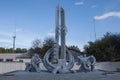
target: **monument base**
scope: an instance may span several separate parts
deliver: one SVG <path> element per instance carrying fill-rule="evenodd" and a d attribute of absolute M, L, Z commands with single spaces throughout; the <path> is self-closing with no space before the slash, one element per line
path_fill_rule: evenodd
<path fill-rule="evenodd" d="M 8 73 L 1 75 L 0 76 L 0 80 L 120 80 L 120 72 L 111 72 L 99 71 L 97 70 L 93 72 L 85 72 L 87 73 L 83 72 L 70 73 L 66 74 L 53 74 L 46 71 L 38 72 L 30 72 L 20 71 L 16 71 Z"/>

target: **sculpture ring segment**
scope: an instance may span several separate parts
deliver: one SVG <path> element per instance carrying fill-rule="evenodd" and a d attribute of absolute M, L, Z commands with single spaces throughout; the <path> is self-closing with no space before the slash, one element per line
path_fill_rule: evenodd
<path fill-rule="evenodd" d="M 54 49 L 53 48 L 50 49 L 46 53 L 44 57 L 43 62 L 46 69 L 48 69 L 50 72 L 53 72 L 53 73 L 67 73 L 67 72 L 70 72 L 71 69 L 74 66 L 74 58 L 71 53 L 67 48 L 66 53 L 68 54 L 69 57 L 69 62 L 68 63 L 66 62 L 65 65 L 64 64 L 61 64 L 62 61 L 61 61 L 62 59 L 58 59 L 58 63 L 57 64 L 53 64 L 49 61 L 50 56 L 52 56 L 53 53 L 54 53 Z M 63 61 L 64 61 L 64 60 Z"/>

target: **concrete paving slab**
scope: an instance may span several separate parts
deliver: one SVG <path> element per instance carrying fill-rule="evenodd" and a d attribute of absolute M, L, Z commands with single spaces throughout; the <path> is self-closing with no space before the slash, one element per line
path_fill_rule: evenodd
<path fill-rule="evenodd" d="M 91 72 L 84 73 L 86 72 L 79 73 L 81 72 L 77 73 L 79 72 L 75 73 L 61 74 L 53 74 L 48 72 L 42 71 L 44 72 L 35 73 L 37 72 L 30 72 L 20 71 L 16 71 L 4 74 L 0 76 L 0 80 L 120 80 L 120 72 L 109 72 L 99 71 L 95 70 L 97 71 Z"/>

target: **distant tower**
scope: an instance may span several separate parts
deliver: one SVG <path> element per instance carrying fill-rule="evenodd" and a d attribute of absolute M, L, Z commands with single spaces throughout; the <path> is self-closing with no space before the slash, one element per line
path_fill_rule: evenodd
<path fill-rule="evenodd" d="M 14 34 L 13 39 L 13 54 L 15 50 L 15 40 L 16 36 Z"/>
<path fill-rule="evenodd" d="M 15 45 L 16 33 L 16 24 L 15 27 L 15 33 L 13 37 L 13 54 L 15 50 Z"/>

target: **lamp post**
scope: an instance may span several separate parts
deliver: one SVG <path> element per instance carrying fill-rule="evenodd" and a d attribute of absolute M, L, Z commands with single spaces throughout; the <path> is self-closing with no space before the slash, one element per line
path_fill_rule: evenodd
<path fill-rule="evenodd" d="M 95 19 L 93 19 L 94 25 L 94 35 L 96 41 L 96 30 Z"/>

